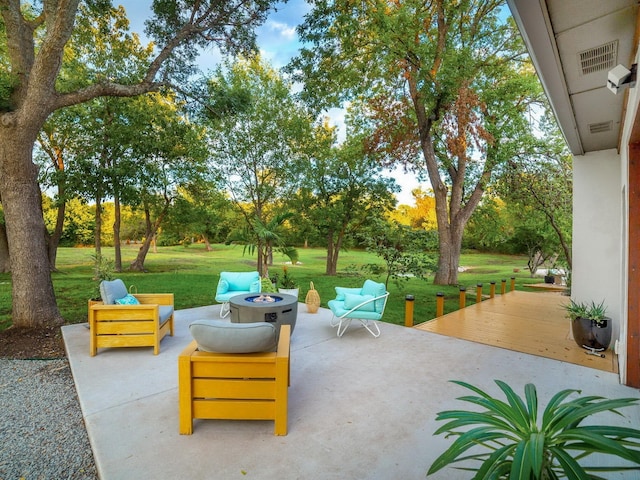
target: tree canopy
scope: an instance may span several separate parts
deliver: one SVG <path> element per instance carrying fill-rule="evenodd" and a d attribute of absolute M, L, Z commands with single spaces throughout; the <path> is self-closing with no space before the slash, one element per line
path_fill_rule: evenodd
<path fill-rule="evenodd" d="M 386 155 L 385 165 L 403 164 L 428 177 L 434 192 L 439 239 L 439 265 L 435 283 L 456 283 L 462 234 L 464 227 L 491 181 L 496 167 L 508 159 L 518 141 L 518 132 L 528 129 L 526 118 L 531 104 L 541 93 L 534 71 L 525 61 L 524 49 L 515 25 L 502 16 L 503 2 L 499 0 L 433 1 L 410 0 L 392 3 L 379 0 L 359 2 L 318 0 L 298 31 L 306 46 L 289 67 L 305 83 L 304 96 L 310 104 L 320 108 L 339 105 L 347 101 L 362 102 L 373 131 L 368 147 Z"/>

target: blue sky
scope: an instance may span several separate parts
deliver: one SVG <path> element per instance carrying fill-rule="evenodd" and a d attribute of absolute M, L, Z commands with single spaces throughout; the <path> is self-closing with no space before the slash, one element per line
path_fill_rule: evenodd
<path fill-rule="evenodd" d="M 269 61 L 273 67 L 280 68 L 287 64 L 291 58 L 297 54 L 300 47 L 300 43 L 295 30 L 298 25 L 302 23 L 304 15 L 311 10 L 305 0 L 289 0 L 289 2 L 277 4 L 276 11 L 270 14 L 267 20 L 257 31 L 257 42 L 263 58 Z M 124 6 L 131 24 L 131 30 L 140 34 L 143 42 L 147 41 L 144 35 L 144 21 L 151 16 L 151 0 L 113 0 L 114 5 L 120 4 Z M 402 192 L 397 195 L 399 203 L 414 205 L 414 201 L 410 191 L 420 185 L 414 175 L 408 175 L 398 170 L 390 173 L 402 187 Z M 218 51 L 211 49 L 201 53 L 199 60 L 200 69 L 204 72 L 211 70 L 221 62 L 221 56 Z M 340 109 L 333 109 L 326 113 L 333 123 L 344 133 L 344 111 Z"/>

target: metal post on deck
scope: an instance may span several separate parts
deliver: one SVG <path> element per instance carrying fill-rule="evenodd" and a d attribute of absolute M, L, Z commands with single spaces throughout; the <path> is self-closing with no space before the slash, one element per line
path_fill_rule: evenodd
<path fill-rule="evenodd" d="M 436 317 L 441 317 L 444 313 L 444 298 L 445 294 L 442 292 L 437 292 L 436 297 L 437 295 L 436 304 Z"/>
<path fill-rule="evenodd" d="M 511 277 L 511 290 L 509 291 L 514 291 L 515 289 L 515 277 Z"/>
<path fill-rule="evenodd" d="M 459 309 L 462 309 L 466 307 L 466 288 L 464 287 L 460 287 L 459 300 Z"/>
<path fill-rule="evenodd" d="M 491 281 L 490 284 L 490 298 L 494 298 L 495 296 L 495 291 L 496 283 L 495 281 Z"/>
<path fill-rule="evenodd" d="M 506 292 L 506 279 L 502 279 L 501 282 L 501 293 L 503 296 Z"/>
<path fill-rule="evenodd" d="M 480 303 L 482 300 L 482 293 L 483 285 L 482 283 L 478 283 L 476 287 L 476 303 Z"/>
<path fill-rule="evenodd" d="M 405 327 L 414 327 L 414 300 L 415 300 L 413 295 L 406 295 L 405 300 Z"/>

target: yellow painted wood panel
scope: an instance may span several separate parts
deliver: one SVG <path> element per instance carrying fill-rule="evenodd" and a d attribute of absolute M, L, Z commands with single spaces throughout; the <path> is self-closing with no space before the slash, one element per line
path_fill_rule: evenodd
<path fill-rule="evenodd" d="M 192 376 L 195 378 L 209 378 L 213 377 L 224 378 L 274 378 L 276 375 L 275 363 L 273 359 L 270 364 L 258 363 L 254 364 L 250 363 L 241 363 L 235 364 L 230 362 L 224 363 L 219 363 L 214 366 L 208 363 L 194 362 L 192 369 Z"/>
<path fill-rule="evenodd" d="M 275 419 L 275 401 L 269 401 L 221 400 L 193 400 L 193 418 L 218 419 L 269 420 Z"/>
<path fill-rule="evenodd" d="M 133 347 L 154 346 L 154 336 L 152 335 L 112 335 L 107 336 L 97 336 L 97 348 L 126 347 Z"/>
<path fill-rule="evenodd" d="M 572 340 L 570 322 L 565 316 L 565 311 L 562 306 L 569 302 L 569 298 L 558 293 L 513 291 L 437 318 L 416 326 L 417 329 L 520 352 L 544 357 L 610 372 L 617 372 L 617 362 L 615 354 L 609 349 L 605 354 L 605 358 L 589 355 Z"/>
<path fill-rule="evenodd" d="M 106 310 L 94 310 L 94 319 L 97 321 L 115 321 L 120 320 L 124 321 L 129 320 L 157 320 L 159 317 L 156 309 L 146 307 L 142 308 L 138 307 L 137 309 L 130 309 L 122 310 L 118 309 Z"/>
<path fill-rule="evenodd" d="M 239 399 L 256 399 L 275 400 L 275 379 L 263 380 L 265 379 L 199 379 L 195 378 L 193 381 L 193 398 L 200 398 Z"/>
<path fill-rule="evenodd" d="M 151 320 L 145 320 L 143 321 L 119 321 L 97 322 L 96 327 L 96 334 L 101 335 L 128 334 L 139 334 L 143 333 L 148 334 L 153 334 L 153 333 L 157 327 L 157 321 Z"/>

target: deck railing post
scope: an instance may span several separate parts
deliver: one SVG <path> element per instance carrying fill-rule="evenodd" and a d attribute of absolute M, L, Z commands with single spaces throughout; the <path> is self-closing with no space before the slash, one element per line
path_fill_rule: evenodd
<path fill-rule="evenodd" d="M 510 291 L 514 291 L 515 289 L 515 277 L 511 277 L 511 287 Z"/>
<path fill-rule="evenodd" d="M 495 291 L 496 283 L 495 281 L 491 281 L 490 284 L 490 298 L 494 298 L 495 296 Z"/>
<path fill-rule="evenodd" d="M 437 295 L 436 302 L 436 317 L 441 317 L 444 313 L 444 298 L 445 294 L 442 292 L 437 292 L 436 297 Z"/>
<path fill-rule="evenodd" d="M 476 287 L 476 303 L 480 303 L 482 300 L 482 293 L 483 285 L 482 283 L 478 283 Z"/>
<path fill-rule="evenodd" d="M 464 287 L 460 287 L 459 300 L 459 308 L 462 309 L 466 307 L 466 288 Z"/>
<path fill-rule="evenodd" d="M 415 300 L 413 295 L 406 295 L 405 300 L 405 327 L 414 327 L 414 300 Z"/>
<path fill-rule="evenodd" d="M 501 293 L 503 296 L 506 292 L 506 279 L 502 279 L 501 282 Z"/>

